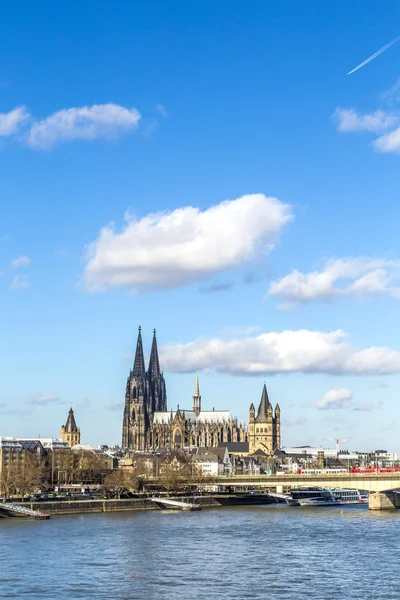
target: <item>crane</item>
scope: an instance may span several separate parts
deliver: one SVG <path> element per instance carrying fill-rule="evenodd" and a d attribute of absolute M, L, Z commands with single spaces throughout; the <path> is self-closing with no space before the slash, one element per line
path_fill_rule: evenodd
<path fill-rule="evenodd" d="M 336 445 L 336 452 L 338 458 L 339 452 L 339 442 L 344 441 L 349 441 L 345 438 L 323 438 L 329 441 L 334 441 Z"/>

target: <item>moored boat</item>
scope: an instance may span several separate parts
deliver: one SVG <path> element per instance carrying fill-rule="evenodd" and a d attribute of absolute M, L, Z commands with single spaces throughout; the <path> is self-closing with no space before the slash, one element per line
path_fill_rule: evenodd
<path fill-rule="evenodd" d="M 330 489 L 313 486 L 311 487 L 304 487 L 292 488 L 288 494 L 286 501 L 290 506 L 326 506 L 339 505 L 339 502 L 335 498 Z"/>
<path fill-rule="evenodd" d="M 368 498 L 360 492 L 361 491 L 356 489 L 338 488 L 330 488 L 330 490 L 337 501 L 341 504 L 364 504 L 368 502 Z"/>

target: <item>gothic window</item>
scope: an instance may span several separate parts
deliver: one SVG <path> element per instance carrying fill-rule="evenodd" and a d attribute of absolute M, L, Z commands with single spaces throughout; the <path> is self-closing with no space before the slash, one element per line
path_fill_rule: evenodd
<path fill-rule="evenodd" d="M 137 397 L 137 391 L 135 386 L 133 389 L 133 399 L 135 400 Z"/>
<path fill-rule="evenodd" d="M 177 448 L 181 448 L 182 442 L 182 438 L 181 431 L 177 429 L 174 435 L 174 447 Z"/>

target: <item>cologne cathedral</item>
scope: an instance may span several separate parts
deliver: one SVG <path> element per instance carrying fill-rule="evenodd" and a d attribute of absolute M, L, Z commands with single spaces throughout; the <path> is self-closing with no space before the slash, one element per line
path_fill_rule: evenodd
<path fill-rule="evenodd" d="M 139 327 L 134 363 L 127 380 L 123 421 L 122 446 L 126 450 L 143 452 L 166 448 L 174 449 L 190 447 L 215 447 L 224 442 L 246 442 L 250 453 L 259 449 L 269 454 L 280 448 L 280 410 L 278 404 L 274 412 L 269 401 L 265 383 L 257 415 L 253 403 L 250 407 L 249 429 L 232 417 L 229 410 L 202 410 L 198 375 L 197 372 L 191 410 L 185 410 L 178 407 L 176 411 L 167 410 L 166 386 L 163 374 L 160 369 L 155 329 L 153 337 L 148 369 L 146 372 L 142 341 L 141 328 Z"/>

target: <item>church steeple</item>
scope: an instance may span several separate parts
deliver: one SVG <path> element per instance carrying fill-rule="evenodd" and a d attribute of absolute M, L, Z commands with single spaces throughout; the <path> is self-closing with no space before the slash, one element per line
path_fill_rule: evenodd
<path fill-rule="evenodd" d="M 72 407 L 71 407 L 69 411 L 68 416 L 66 423 L 65 428 L 68 433 L 76 433 L 78 430 L 75 419 L 74 414 Z"/>
<path fill-rule="evenodd" d="M 135 356 L 133 370 L 133 375 L 137 377 L 145 375 L 145 364 L 143 351 L 141 331 L 141 327 L 139 325 L 137 343 Z"/>
<path fill-rule="evenodd" d="M 150 358 L 148 371 L 150 379 L 157 377 L 161 375 L 160 369 L 157 344 L 156 335 L 156 328 L 153 331 L 153 338 Z"/>
<path fill-rule="evenodd" d="M 267 412 L 270 410 L 271 406 L 269 401 L 268 394 L 266 386 L 266 383 L 264 383 L 261 400 L 258 409 L 256 420 L 258 422 L 267 422 L 267 416 L 268 418 Z"/>
<path fill-rule="evenodd" d="M 62 440 L 67 442 L 71 447 L 80 444 L 80 429 L 77 427 L 74 414 L 72 406 L 69 411 L 67 419 L 66 424 L 61 426 L 61 434 L 60 436 Z"/>
<path fill-rule="evenodd" d="M 199 387 L 198 369 L 197 371 L 196 369 L 196 376 L 194 393 L 192 397 L 192 410 L 197 414 L 195 415 L 199 415 L 201 411 L 201 397 Z"/>

